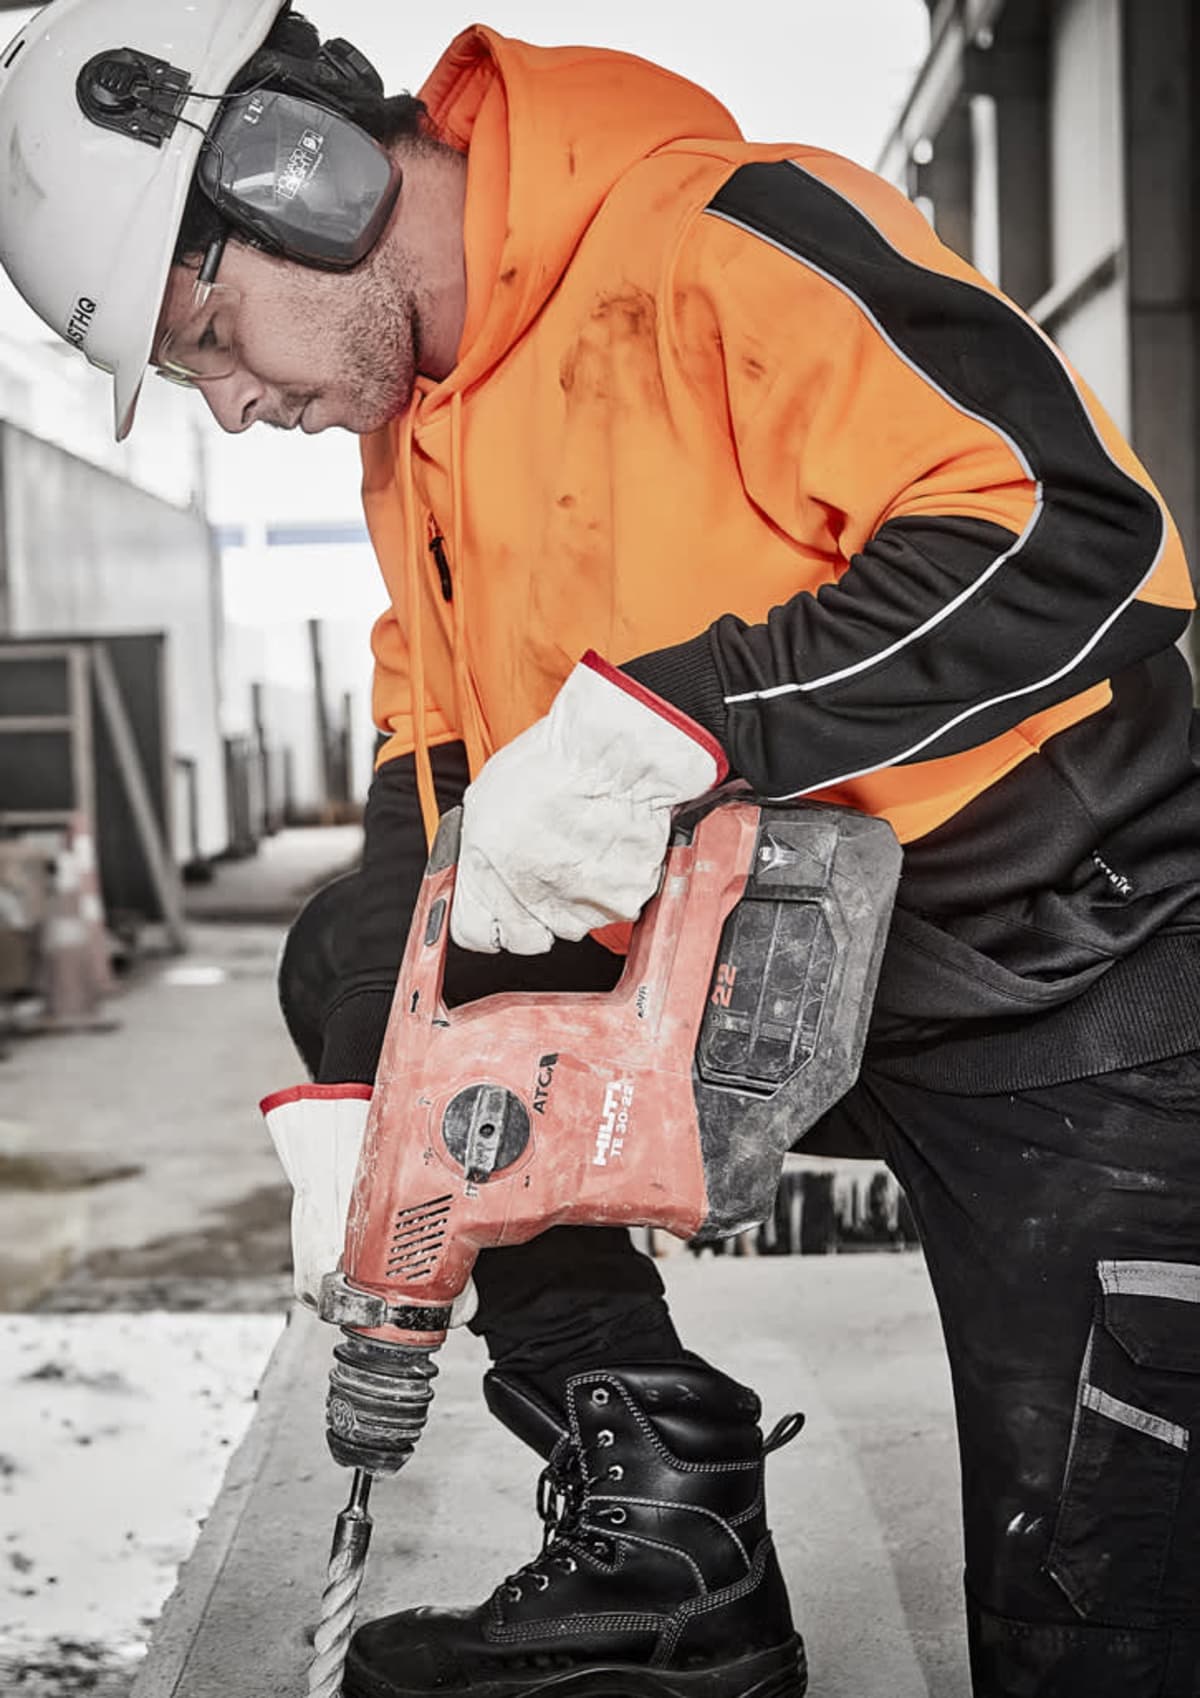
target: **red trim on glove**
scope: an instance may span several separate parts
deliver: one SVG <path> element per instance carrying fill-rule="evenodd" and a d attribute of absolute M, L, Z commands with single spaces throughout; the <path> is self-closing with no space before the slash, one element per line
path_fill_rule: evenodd
<path fill-rule="evenodd" d="M 668 701 L 618 669 L 590 648 L 581 658 L 580 664 L 597 673 L 688 736 L 711 755 L 717 766 L 714 786 L 723 782 L 729 772 L 729 764 L 722 746 L 706 729 Z"/>
<path fill-rule="evenodd" d="M 265 1097 L 260 1103 L 260 1110 L 264 1117 L 285 1104 L 307 1100 L 323 1101 L 334 1100 L 370 1100 L 373 1094 L 373 1087 L 359 1083 L 336 1083 L 332 1084 L 310 1084 L 288 1088 Z"/>

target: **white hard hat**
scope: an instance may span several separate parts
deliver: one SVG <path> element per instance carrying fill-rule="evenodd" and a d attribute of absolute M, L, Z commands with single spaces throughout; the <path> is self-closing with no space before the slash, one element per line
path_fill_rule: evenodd
<path fill-rule="evenodd" d="M 209 96 L 223 95 L 243 64 L 260 48 L 288 0 L 52 0 L 11 43 L 0 60 L 0 261 L 29 305 L 51 328 L 114 377 L 115 425 L 119 441 L 128 434 L 147 367 L 185 205 L 204 138 L 218 110 Z M 99 56 L 128 50 L 181 73 L 177 120 L 159 144 L 98 124 L 84 113 L 77 88 L 82 70 Z"/>

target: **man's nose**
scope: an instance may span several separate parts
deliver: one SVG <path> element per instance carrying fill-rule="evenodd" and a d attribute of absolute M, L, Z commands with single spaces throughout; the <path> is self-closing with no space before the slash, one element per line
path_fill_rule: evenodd
<path fill-rule="evenodd" d="M 265 386 L 249 373 L 240 369 L 228 377 L 204 381 L 199 386 L 204 398 L 219 426 L 229 434 L 242 434 L 260 417 L 266 392 Z"/>

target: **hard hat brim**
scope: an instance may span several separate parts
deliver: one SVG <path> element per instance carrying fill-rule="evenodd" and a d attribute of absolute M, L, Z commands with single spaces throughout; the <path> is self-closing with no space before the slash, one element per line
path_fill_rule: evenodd
<path fill-rule="evenodd" d="M 172 145 L 172 169 L 160 179 L 160 192 L 146 196 L 130 229 L 131 249 L 144 256 L 143 279 L 131 316 L 141 327 L 140 336 L 123 355 L 114 374 L 114 427 L 117 441 L 124 441 L 133 429 L 140 394 L 149 364 L 187 200 L 203 146 L 217 110 L 213 101 L 192 96 L 185 107 Z M 261 0 L 248 19 L 244 19 L 224 52 L 205 67 L 206 95 L 210 89 L 226 90 L 245 61 L 261 46 L 286 0 Z M 157 245 L 151 235 L 156 226 L 165 233 Z M 142 240 L 135 233 L 143 229 L 148 233 Z"/>

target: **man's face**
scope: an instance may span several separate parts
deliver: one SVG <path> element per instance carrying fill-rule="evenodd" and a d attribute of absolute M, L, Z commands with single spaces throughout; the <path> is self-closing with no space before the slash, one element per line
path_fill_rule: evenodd
<path fill-rule="evenodd" d="M 258 422 L 315 433 L 335 426 L 361 435 L 375 430 L 403 411 L 410 401 L 418 365 L 419 318 L 414 290 L 394 275 L 386 278 L 367 263 L 350 274 L 336 274 L 305 268 L 231 241 L 224 252 L 217 282 L 238 293 L 233 324 L 232 373 L 196 384 L 223 430 L 239 433 Z M 169 332 L 194 317 L 195 270 L 177 264 L 171 272 L 155 345 L 156 359 Z"/>

